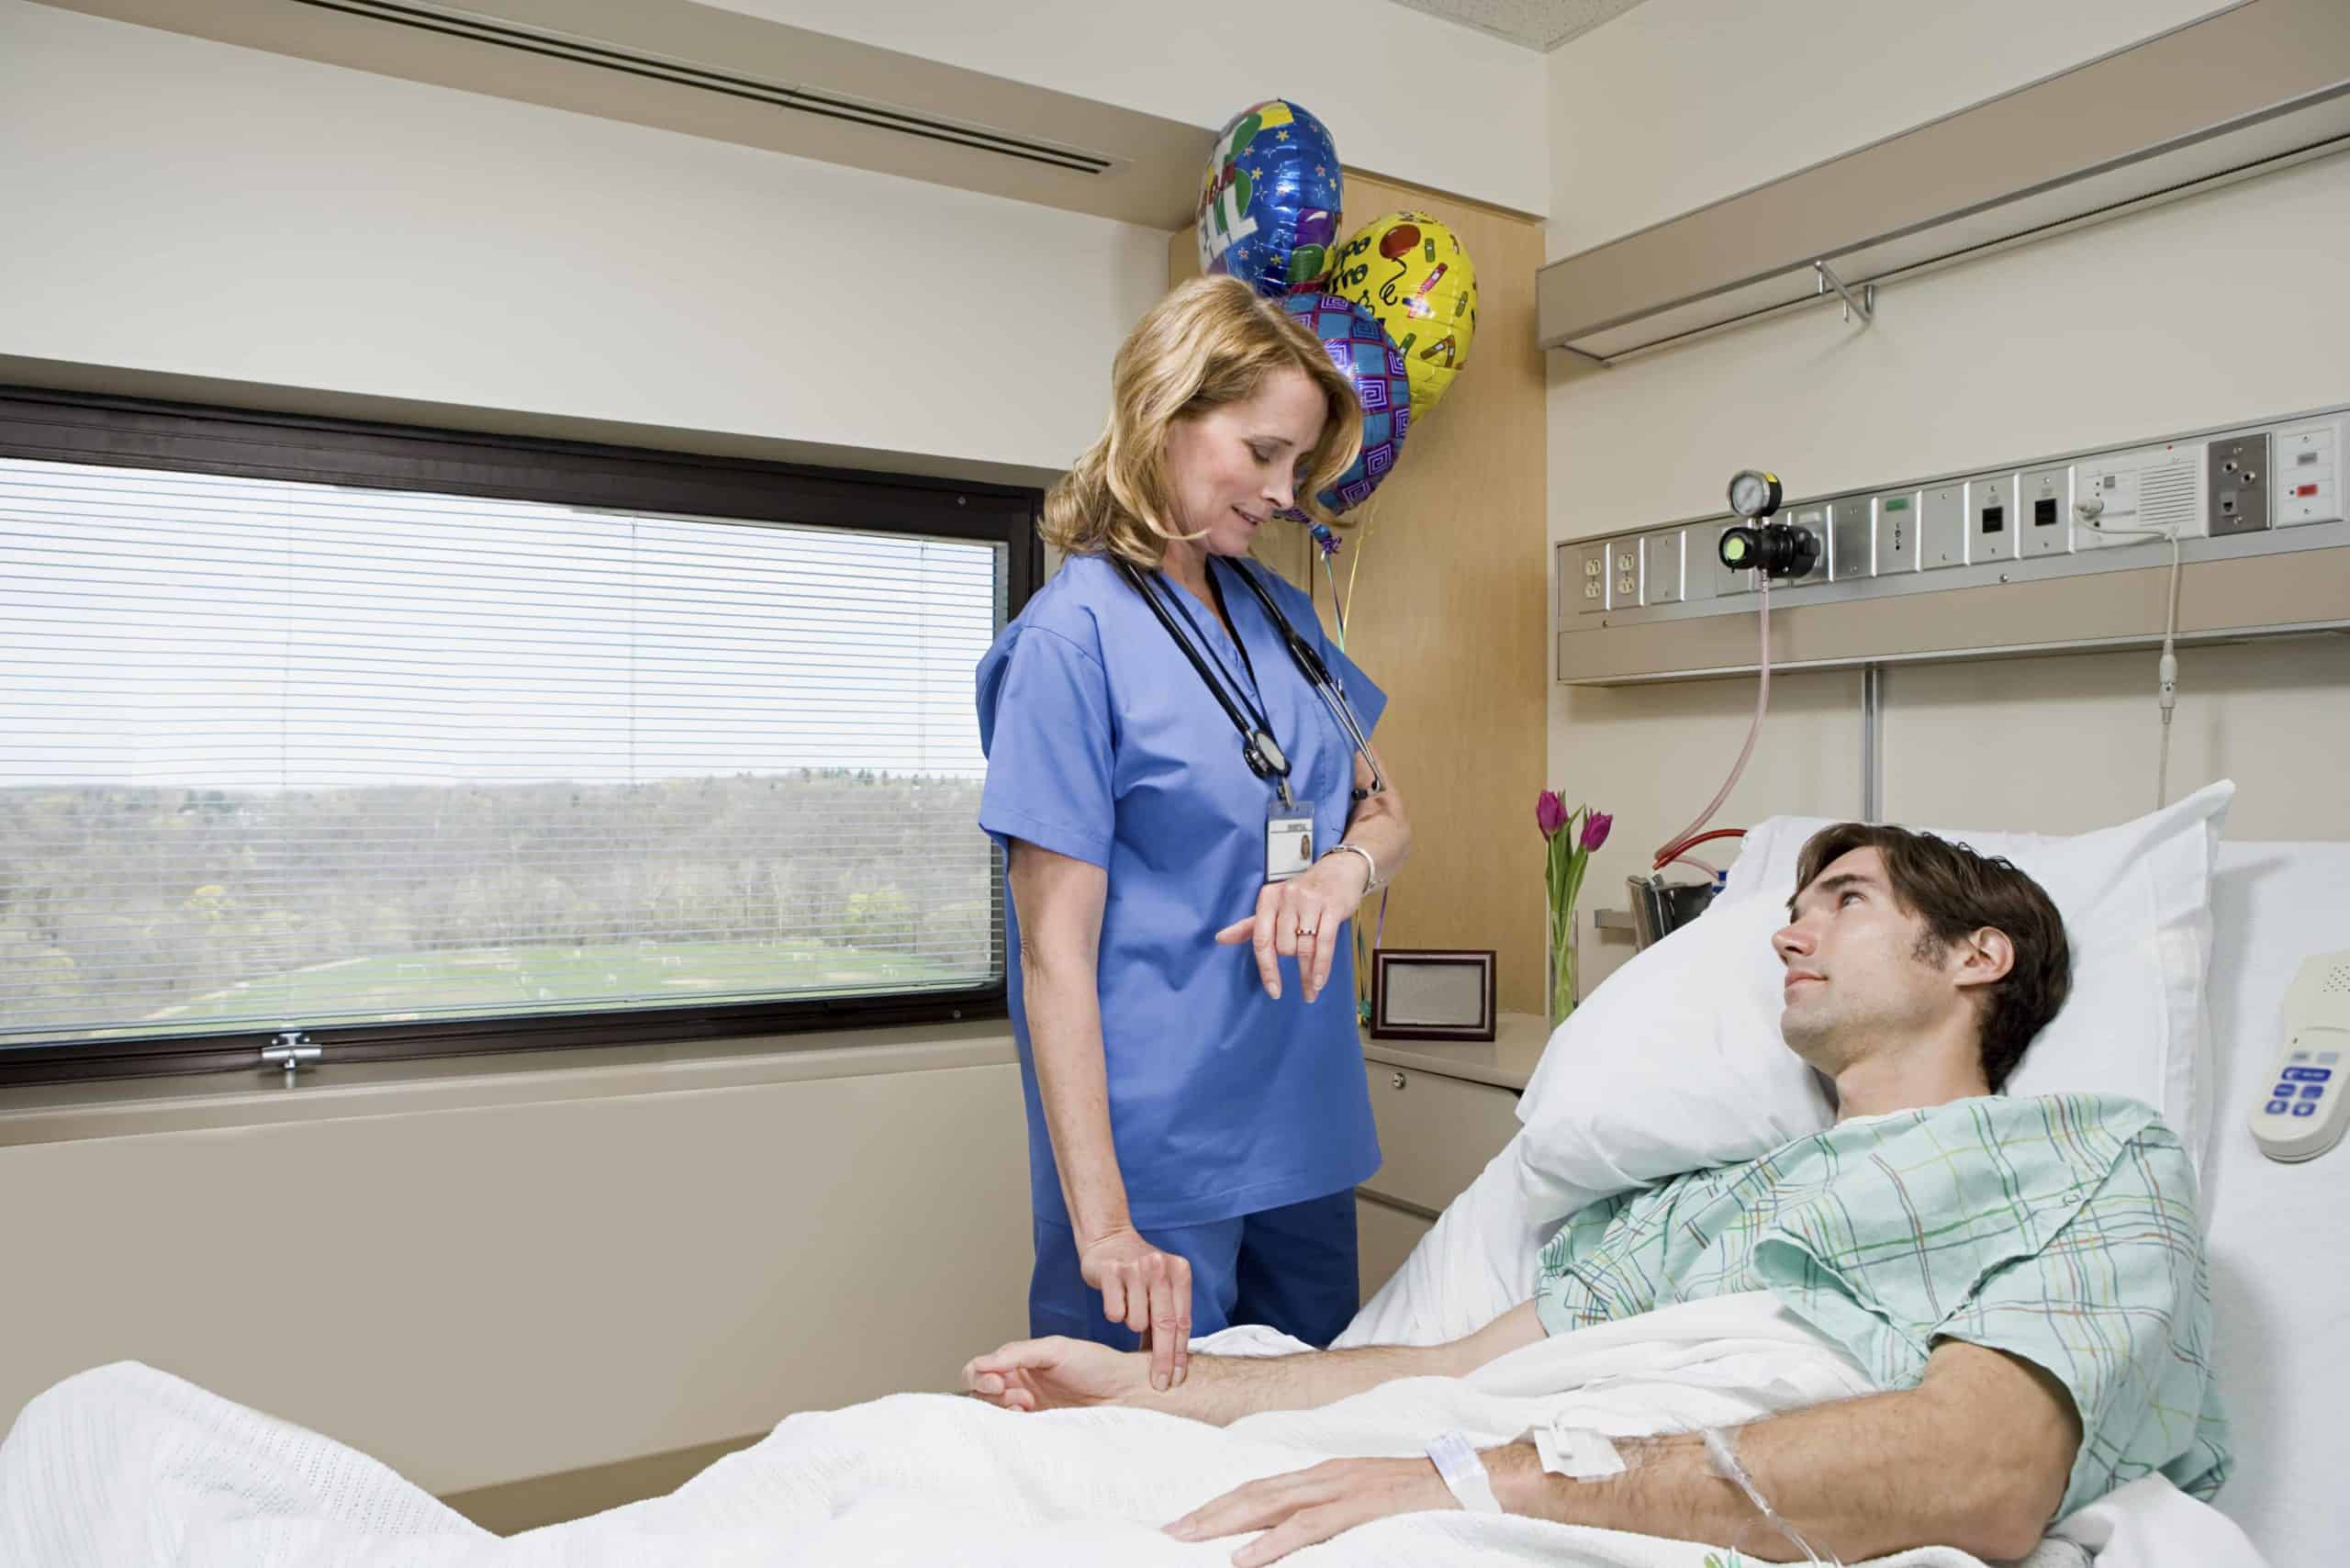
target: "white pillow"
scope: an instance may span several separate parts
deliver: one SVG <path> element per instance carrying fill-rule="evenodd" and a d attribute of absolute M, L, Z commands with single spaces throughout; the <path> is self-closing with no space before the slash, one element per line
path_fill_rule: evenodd
<path fill-rule="evenodd" d="M 1776 817 L 1750 829 L 1725 890 L 1703 916 L 1639 954 L 1602 983 L 1553 1036 L 1519 1103 L 1528 1165 L 1559 1202 L 1582 1203 L 1692 1170 L 1750 1159 L 1833 1119 L 1817 1076 L 1786 1048 L 1779 1034 L 1781 968 L 1768 939 L 1784 923 L 1802 844 L 1831 819 Z M 2075 962 L 2068 1003 L 2035 1041 L 2007 1088 L 2018 1096 L 2085 1090 L 2130 1097 L 2155 1106 L 2199 1162 L 2208 1137 L 2212 1075 L 2202 988 L 2211 944 L 2209 894 L 2211 862 L 2233 785 L 2224 781 L 2133 823 L 2072 837 L 1931 830 L 1986 855 L 2005 857 L 2044 886 L 2064 916 Z"/>

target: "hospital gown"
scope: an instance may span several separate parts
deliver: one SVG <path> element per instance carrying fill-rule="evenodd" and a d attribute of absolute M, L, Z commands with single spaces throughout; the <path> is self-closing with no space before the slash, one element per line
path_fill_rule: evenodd
<path fill-rule="evenodd" d="M 2071 1393 L 2084 1434 L 2059 1516 L 2152 1471 L 2208 1499 L 2229 1470 L 2227 1432 L 2210 1369 L 2211 1316 L 2194 1173 L 2179 1140 L 2149 1106 L 2114 1097 L 1972 1098 L 1926 1109 L 1852 1119 L 1747 1163 L 1697 1172 L 1579 1210 L 1543 1251 L 1536 1298 L 1543 1327 L 1554 1334 L 1687 1301 L 1763 1289 L 1852 1355 L 1886 1390 L 1916 1385 L 1936 1339 L 1958 1339 L 2014 1354 L 2044 1369 Z"/>

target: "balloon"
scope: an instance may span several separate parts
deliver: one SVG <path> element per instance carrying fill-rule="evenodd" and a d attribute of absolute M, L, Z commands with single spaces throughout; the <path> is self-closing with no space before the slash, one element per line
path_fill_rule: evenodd
<path fill-rule="evenodd" d="M 1299 294 L 1283 298 L 1281 308 L 1313 330 L 1337 367 L 1353 386 L 1364 414 L 1361 449 L 1354 464 L 1317 498 L 1332 513 L 1343 513 L 1366 499 L 1395 465 L 1412 419 L 1412 397 L 1405 363 L 1371 313 L 1360 305 L 1330 294 Z"/>
<path fill-rule="evenodd" d="M 1379 321 L 1408 363 L 1412 410 L 1425 420 L 1467 361 L 1476 325 L 1477 294 L 1473 264 L 1455 234 L 1441 222 L 1421 212 L 1389 213 L 1357 230 L 1338 251 L 1327 288 L 1366 308 Z"/>
<path fill-rule="evenodd" d="M 1277 98 L 1255 105 L 1228 122 L 1216 137 L 1197 207 L 1196 229 L 1202 270 L 1209 274 L 1229 274 L 1249 283 L 1261 295 L 1275 297 L 1316 286 L 1326 274 L 1340 220 L 1343 176 L 1329 133 L 1315 117 L 1299 106 Z"/>

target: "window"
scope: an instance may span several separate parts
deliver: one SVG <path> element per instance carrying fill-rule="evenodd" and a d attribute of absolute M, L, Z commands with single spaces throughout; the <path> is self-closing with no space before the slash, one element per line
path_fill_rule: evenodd
<path fill-rule="evenodd" d="M 667 1039 L 1002 1012 L 1001 857 L 975 825 L 981 767 L 970 685 L 977 658 L 1035 581 L 1035 492 L 600 448 L 20 394 L 0 398 L 0 1081 L 259 1066 L 261 1047 L 301 1030 L 327 1059 Z"/>

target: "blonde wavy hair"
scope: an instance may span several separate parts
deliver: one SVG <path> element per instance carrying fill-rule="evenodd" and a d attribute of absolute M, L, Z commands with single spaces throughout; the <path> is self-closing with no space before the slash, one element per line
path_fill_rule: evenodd
<path fill-rule="evenodd" d="M 1113 553 L 1143 567 L 1158 566 L 1170 540 L 1201 538 L 1180 528 L 1166 454 L 1171 425 L 1255 396 L 1270 375 L 1287 366 L 1303 371 L 1324 395 L 1328 415 L 1296 489 L 1295 507 L 1319 523 L 1339 523 L 1315 498 L 1353 464 L 1360 449 L 1362 416 L 1354 390 L 1310 328 L 1237 278 L 1210 275 L 1181 284 L 1145 315 L 1121 347 L 1113 365 L 1113 409 L 1102 435 L 1053 487 L 1045 499 L 1040 532 L 1046 543 L 1067 554 Z"/>

